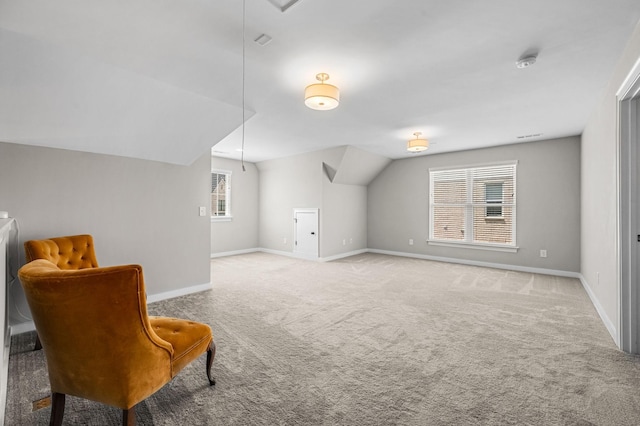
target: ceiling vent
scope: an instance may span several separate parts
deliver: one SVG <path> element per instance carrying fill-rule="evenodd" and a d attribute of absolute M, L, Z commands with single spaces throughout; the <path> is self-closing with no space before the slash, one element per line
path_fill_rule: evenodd
<path fill-rule="evenodd" d="M 517 139 L 526 139 L 535 138 L 539 137 L 543 135 L 543 133 L 536 133 L 538 134 L 533 134 L 517 136 Z"/>
<path fill-rule="evenodd" d="M 254 40 L 254 42 L 261 46 L 263 46 L 269 43 L 272 39 L 273 38 L 266 34 L 262 34 Z"/>

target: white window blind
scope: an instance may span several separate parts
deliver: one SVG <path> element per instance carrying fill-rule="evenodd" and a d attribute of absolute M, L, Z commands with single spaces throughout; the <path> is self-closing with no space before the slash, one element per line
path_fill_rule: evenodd
<path fill-rule="evenodd" d="M 211 173 L 212 177 L 211 204 L 211 217 L 230 217 L 231 215 L 230 203 L 231 199 L 231 172 L 214 171 Z"/>
<path fill-rule="evenodd" d="M 447 169 L 430 169 L 430 230 L 429 240 L 434 241 L 495 246 L 515 247 L 516 178 L 516 161 L 505 164 L 488 165 Z"/>

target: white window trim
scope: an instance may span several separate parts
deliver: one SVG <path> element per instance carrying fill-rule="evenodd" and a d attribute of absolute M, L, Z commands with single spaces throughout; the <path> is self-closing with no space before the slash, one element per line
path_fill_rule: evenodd
<path fill-rule="evenodd" d="M 485 250 L 504 252 L 517 252 L 519 248 L 516 242 L 517 234 L 516 229 L 517 190 L 512 204 L 501 204 L 502 207 L 513 207 L 513 213 L 512 232 L 513 240 L 513 244 L 497 244 L 468 241 L 461 241 L 437 239 L 432 238 L 434 230 L 434 218 L 432 206 L 433 200 L 433 182 L 431 179 L 431 172 L 435 172 L 451 170 L 480 168 L 505 166 L 510 165 L 514 165 L 514 174 L 513 178 L 514 192 L 517 185 L 517 170 L 518 160 L 509 161 L 468 165 L 429 168 L 429 190 L 428 199 L 429 221 L 429 236 L 427 240 L 428 245 Z M 485 216 L 485 219 L 492 220 L 502 220 L 503 216 L 490 218 Z M 471 191 L 467 193 L 468 198 L 466 205 L 470 203 Z M 467 228 L 473 226 L 467 222 Z M 465 235 L 470 235 L 467 231 L 465 228 Z M 490 205 L 485 202 L 485 206 Z"/>
<path fill-rule="evenodd" d="M 225 174 L 230 177 L 229 182 L 225 182 L 226 184 L 226 189 L 225 200 L 226 206 L 225 206 L 227 214 L 224 216 L 215 216 L 211 215 L 211 222 L 227 222 L 232 221 L 233 218 L 230 201 L 232 200 L 231 193 L 232 183 L 230 182 L 232 179 L 232 170 L 215 169 L 211 169 L 211 173 Z"/>

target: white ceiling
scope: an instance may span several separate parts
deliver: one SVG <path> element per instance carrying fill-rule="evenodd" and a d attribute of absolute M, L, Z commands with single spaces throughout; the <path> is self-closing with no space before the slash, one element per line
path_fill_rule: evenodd
<path fill-rule="evenodd" d="M 300 0 L 281 13 L 290 0 L 246 0 L 245 160 L 258 161 L 348 144 L 393 159 L 409 157 L 404 145 L 419 130 L 432 142 L 428 154 L 519 142 L 518 136 L 542 134 L 533 140 L 580 134 L 640 16 L 640 3 L 636 0 L 401 0 Z M 187 165 L 212 148 L 220 156 L 240 158 L 242 107 L 242 0 L 28 0 L 0 0 L 0 141 L 127 156 Z M 333 111 L 312 111 L 303 105 L 303 91 L 319 72 L 327 72 L 341 91 L 341 105 Z M 539 51 L 537 64 L 527 69 L 516 69 L 515 61 L 526 52 Z M 263 47 L 252 41 L 264 32 L 274 39 Z"/>

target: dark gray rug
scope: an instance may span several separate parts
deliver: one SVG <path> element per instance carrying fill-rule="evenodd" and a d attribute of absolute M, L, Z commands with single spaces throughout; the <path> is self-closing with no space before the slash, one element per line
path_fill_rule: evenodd
<path fill-rule="evenodd" d="M 475 424 L 554 425 L 640 425 L 640 359 L 617 351 L 578 280 L 370 254 L 361 255 L 330 263 L 317 263 L 260 253 L 212 260 L 213 290 L 152 304 L 149 312 L 198 320 L 212 325 L 218 348 L 213 370 L 219 384 L 212 388 L 207 385 L 203 357 L 137 408 L 137 418 L 140 425 L 471 425 Z M 31 352 L 32 334 L 13 336 L 6 425 L 47 424 L 51 408 L 32 411 L 32 402 L 49 395 L 43 352 Z M 121 424 L 120 411 L 90 401 L 68 398 L 64 424 L 102 425 Z"/>

